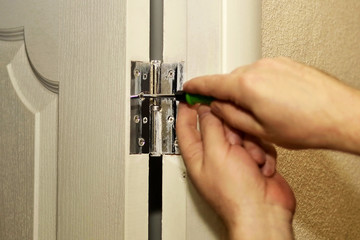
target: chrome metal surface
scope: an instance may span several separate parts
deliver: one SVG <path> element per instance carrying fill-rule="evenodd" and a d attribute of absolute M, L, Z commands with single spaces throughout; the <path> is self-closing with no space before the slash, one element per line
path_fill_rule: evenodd
<path fill-rule="evenodd" d="M 133 98 L 175 98 L 175 95 L 173 94 L 148 94 L 140 93 L 136 95 L 132 95 L 130 96 L 131 100 Z"/>
<path fill-rule="evenodd" d="M 179 149 L 173 145 L 176 139 L 176 126 L 177 106 L 178 104 L 175 100 L 174 96 L 175 92 L 182 89 L 184 78 L 184 62 L 180 62 L 178 63 L 163 63 L 161 67 L 161 97 L 159 94 L 158 96 L 161 102 L 162 116 L 161 120 L 162 124 L 162 148 L 163 154 L 179 154 Z"/>
<path fill-rule="evenodd" d="M 176 130 L 177 103 L 175 100 L 175 92 L 182 89 L 184 76 L 183 74 L 184 62 L 174 63 L 162 63 L 158 60 L 154 60 L 149 63 L 139 62 L 132 62 L 132 66 L 131 91 L 130 95 L 131 103 L 131 139 L 130 154 L 150 153 L 153 156 L 159 156 L 163 154 L 179 154 L 179 150 L 176 141 Z M 143 147 L 138 144 L 138 138 L 143 138 L 145 143 Z"/>
<path fill-rule="evenodd" d="M 131 98 L 130 102 L 131 106 L 130 137 L 130 153 L 133 154 L 149 153 L 149 124 L 144 124 L 143 118 L 149 119 L 149 99 L 138 98 Z M 131 95 L 137 95 L 141 92 L 149 92 L 150 87 L 149 85 L 149 81 L 143 81 L 142 79 L 144 75 L 149 76 L 150 74 L 150 64 L 146 62 L 131 62 Z M 141 138 L 145 141 L 140 141 Z"/>

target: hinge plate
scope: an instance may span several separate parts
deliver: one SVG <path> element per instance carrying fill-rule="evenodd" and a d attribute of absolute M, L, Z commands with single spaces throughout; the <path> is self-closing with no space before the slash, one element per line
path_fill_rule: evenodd
<path fill-rule="evenodd" d="M 172 98 L 143 99 L 139 98 L 131 99 L 131 113 L 130 154 L 140 154 L 149 153 L 154 156 L 159 156 L 165 154 L 179 154 L 175 129 L 176 125 L 177 107 L 177 102 Z M 149 93 L 154 94 L 158 93 L 167 94 L 174 93 L 182 88 L 184 77 L 184 62 L 170 63 L 161 63 L 161 61 L 155 60 L 149 62 L 131 61 L 131 90 L 130 95 L 135 95 L 141 93 Z"/>

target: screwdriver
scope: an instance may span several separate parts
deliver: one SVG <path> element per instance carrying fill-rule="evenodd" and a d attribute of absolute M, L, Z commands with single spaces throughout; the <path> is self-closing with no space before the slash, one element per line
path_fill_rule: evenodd
<path fill-rule="evenodd" d="M 197 103 L 209 105 L 215 98 L 209 96 L 205 96 L 196 94 L 191 94 L 184 91 L 178 91 L 174 94 L 150 94 L 142 93 L 135 95 L 131 95 L 131 99 L 140 98 L 140 99 L 151 98 L 175 98 L 176 101 L 187 103 L 190 105 L 194 105 Z"/>

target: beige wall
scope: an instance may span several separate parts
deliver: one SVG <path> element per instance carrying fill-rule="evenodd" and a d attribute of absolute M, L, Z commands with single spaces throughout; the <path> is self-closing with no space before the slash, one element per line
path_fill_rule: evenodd
<path fill-rule="evenodd" d="M 263 57 L 287 56 L 299 61 L 319 68 L 337 77 L 350 85 L 360 88 L 360 0 L 355 0 L 263 0 Z M 360 158 L 352 155 L 327 151 L 317 151 L 313 150 L 301 151 L 291 151 L 279 149 L 279 170 L 290 183 L 297 197 L 297 211 L 294 222 L 294 228 L 297 239 L 360 239 Z"/>

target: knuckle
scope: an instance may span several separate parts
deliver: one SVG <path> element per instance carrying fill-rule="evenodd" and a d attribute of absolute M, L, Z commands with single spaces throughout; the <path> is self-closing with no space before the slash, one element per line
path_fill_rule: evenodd
<path fill-rule="evenodd" d="M 277 61 L 273 58 L 263 58 L 257 61 L 253 64 L 255 68 L 263 68 L 273 64 L 275 62 L 273 61 Z"/>
<path fill-rule="evenodd" d="M 241 81 L 241 87 L 247 91 L 252 91 L 254 88 L 254 86 L 258 81 L 260 77 L 258 73 L 255 71 L 247 71 L 240 76 L 239 81 Z"/>

